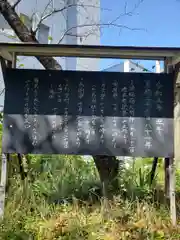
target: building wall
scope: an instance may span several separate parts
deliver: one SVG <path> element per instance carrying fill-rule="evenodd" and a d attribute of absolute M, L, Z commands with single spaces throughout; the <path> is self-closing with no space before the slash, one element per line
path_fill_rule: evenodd
<path fill-rule="evenodd" d="M 82 8 L 78 6 L 77 11 L 81 14 L 77 14 L 77 21 L 79 26 L 82 26 L 77 29 L 77 31 L 78 36 L 83 36 L 77 38 L 77 44 L 80 45 L 100 45 L 100 25 L 99 27 L 100 21 L 100 0 L 87 0 L 85 5 L 84 8 Z M 90 58 L 78 58 L 77 61 L 77 70 L 82 70 L 99 71 L 100 69 L 100 59 Z M 80 5 L 84 1 L 82 0 L 78 0 L 78 5 Z"/>
<path fill-rule="evenodd" d="M 67 35 L 66 40 L 67 44 L 90 45 L 99 45 L 100 43 L 100 33 L 99 29 L 100 17 L 100 0 L 68 0 L 69 4 L 73 4 L 74 2 L 78 5 L 75 7 L 68 8 L 68 16 L 72 16 L 67 18 L 67 28 L 71 30 L 69 31 L 70 35 Z M 100 60 L 99 59 L 87 58 L 68 58 L 66 61 L 66 69 L 81 70 L 99 71 L 99 64 Z M 78 26 L 78 28 L 75 27 Z"/>
<path fill-rule="evenodd" d="M 117 64 L 107 68 L 102 71 L 113 72 L 123 72 L 124 70 L 124 63 L 119 63 L 121 64 Z"/>
<path fill-rule="evenodd" d="M 135 63 L 133 61 L 127 60 L 123 62 L 112 66 L 105 69 L 102 71 L 115 72 L 144 72 L 144 68 L 143 67 L 139 65 L 139 66 Z"/>
<path fill-rule="evenodd" d="M 129 64 L 128 68 L 129 66 L 129 72 L 141 72 L 145 73 L 144 70 L 144 68 L 135 64 L 134 62 L 130 61 L 127 63 L 128 66 Z M 124 63 L 126 64 L 126 62 Z"/>

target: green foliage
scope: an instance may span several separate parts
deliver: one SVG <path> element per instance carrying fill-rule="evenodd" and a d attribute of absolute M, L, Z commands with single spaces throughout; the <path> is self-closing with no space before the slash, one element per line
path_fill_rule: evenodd
<path fill-rule="evenodd" d="M 95 166 L 93 166 L 92 162 L 85 162 L 82 157 L 78 156 L 66 156 L 62 155 L 60 156 L 40 156 L 36 158 L 34 156 L 30 156 L 31 164 L 29 165 L 31 176 L 34 180 L 32 184 L 33 191 L 44 196 L 46 196 L 49 201 L 60 201 L 61 199 L 72 198 L 72 195 L 78 198 L 83 197 L 82 195 L 88 195 L 89 190 L 94 186 L 98 184 L 98 177 Z"/>
<path fill-rule="evenodd" d="M 52 41 L 53 40 L 52 36 L 48 36 L 48 40 Z"/>
<path fill-rule="evenodd" d="M 24 64 L 21 64 L 18 66 L 19 68 L 24 67 Z"/>

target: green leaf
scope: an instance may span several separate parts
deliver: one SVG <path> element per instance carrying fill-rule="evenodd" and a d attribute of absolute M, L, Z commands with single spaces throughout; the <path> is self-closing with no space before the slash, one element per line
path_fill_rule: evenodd
<path fill-rule="evenodd" d="M 48 36 L 48 40 L 52 41 L 53 40 L 52 36 Z"/>
<path fill-rule="evenodd" d="M 24 67 L 24 64 L 20 64 L 19 67 Z"/>
<path fill-rule="evenodd" d="M 8 38 L 13 39 L 15 39 L 17 37 L 13 35 L 8 35 Z"/>
<path fill-rule="evenodd" d="M 25 22 L 25 16 L 21 14 L 20 17 L 21 22 L 24 24 Z"/>

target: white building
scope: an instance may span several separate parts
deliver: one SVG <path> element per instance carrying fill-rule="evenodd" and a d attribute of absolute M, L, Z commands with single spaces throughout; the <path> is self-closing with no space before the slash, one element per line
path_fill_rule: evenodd
<path fill-rule="evenodd" d="M 99 29 L 100 15 L 100 0 L 36 0 L 23 0 L 17 5 L 16 11 L 23 22 L 30 29 L 36 29 L 37 25 L 39 25 L 36 36 L 40 43 L 56 43 L 67 44 L 100 45 L 100 33 Z M 75 58 L 65 58 L 56 58 L 64 70 L 99 70 L 99 59 Z M 1 14 L 0 16 L 0 42 L 17 42 L 19 41 L 15 34 Z M 23 68 L 33 68 L 38 69 L 42 68 L 41 64 L 34 58 L 30 57 L 22 57 L 18 59 L 17 66 Z M 0 89 L 4 88 L 2 73 L 0 76 Z M 0 96 L 0 106 L 4 101 L 4 96 Z M 11 3 L 18 1 L 16 0 L 11 0 Z M 44 18 L 43 22 L 40 21 Z"/>
<path fill-rule="evenodd" d="M 148 72 L 152 72 L 148 69 L 147 69 L 142 65 L 135 62 L 131 60 L 127 60 L 125 61 L 115 65 L 113 65 L 103 70 L 103 71 L 112 72 L 140 72 L 138 73 L 144 72 L 142 73 Z M 157 61 L 155 63 L 155 71 L 152 71 L 158 73 L 163 72 L 163 69 L 161 69 L 160 63 L 161 62 Z"/>

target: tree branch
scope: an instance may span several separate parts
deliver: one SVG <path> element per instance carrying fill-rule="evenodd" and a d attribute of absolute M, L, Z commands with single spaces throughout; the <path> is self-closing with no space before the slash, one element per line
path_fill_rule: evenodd
<path fill-rule="evenodd" d="M 21 1 L 22 0 L 17 0 L 13 6 L 12 7 L 14 10 L 17 6 Z"/>
<path fill-rule="evenodd" d="M 112 27 L 119 28 L 121 31 L 124 27 L 124 29 L 136 31 L 134 30 L 145 30 L 146 32 L 146 29 L 138 28 L 132 28 L 125 25 L 119 24 L 116 22 L 121 18 L 127 16 L 133 16 L 133 15 L 138 8 L 144 1 L 145 0 L 139 0 L 130 11 L 127 11 L 127 1 L 125 4 L 124 9 L 124 13 L 121 14 L 114 19 L 110 21 L 107 23 L 95 23 L 93 22 L 88 24 L 84 24 L 76 26 L 74 26 L 68 29 L 64 32 L 62 36 L 58 42 L 59 45 L 65 36 L 80 37 L 87 37 L 95 32 L 96 31 L 101 29 L 99 28 L 108 27 Z M 36 28 L 33 32 L 35 35 L 41 23 L 48 18 L 53 15 L 57 13 L 62 13 L 69 8 L 74 7 L 74 6 L 78 7 L 78 6 L 83 8 L 88 7 L 99 8 L 99 7 L 91 5 L 77 4 L 71 4 L 59 9 L 51 9 L 53 10 L 46 14 L 45 13 L 48 7 L 51 3 L 52 1 L 50 0 L 46 6 L 40 18 L 40 20 Z M 77 28 L 82 28 L 85 27 L 97 27 L 96 30 L 94 29 L 83 34 L 78 35 L 76 34 L 71 33 L 71 31 Z M 102 10 L 106 10 L 110 11 L 110 9 L 106 9 L 106 8 Z"/>
<path fill-rule="evenodd" d="M 81 35 L 74 34 L 70 33 L 69 32 L 73 30 L 73 29 L 87 27 L 96 27 L 100 29 L 100 28 L 107 27 L 113 27 L 122 29 L 123 28 L 128 30 L 137 31 L 142 31 L 142 30 L 146 31 L 146 29 L 142 28 L 132 28 L 125 25 L 120 24 L 116 24 L 112 22 L 108 22 L 110 23 L 94 24 L 84 24 L 76 26 L 70 28 L 64 32 L 62 37 L 61 38 L 58 42 L 59 45 L 61 42 L 64 38 L 64 37 L 68 35 L 68 36 L 81 37 L 87 37 L 94 32 L 93 31 L 92 29 L 87 35 L 84 33 Z M 97 29 L 95 30 L 94 28 L 94 31 L 97 31 Z"/>
<path fill-rule="evenodd" d="M 111 23 L 115 23 L 116 22 L 122 17 L 129 16 L 130 17 L 131 15 L 132 17 L 135 12 L 144 1 L 145 0 L 139 0 L 138 3 L 136 3 L 131 11 L 127 11 L 127 1 L 125 4 L 124 9 L 124 13 L 119 15 L 120 16 L 117 16 L 113 21 L 112 19 Z"/>
<path fill-rule="evenodd" d="M 137 9 L 144 1 L 145 0 L 138 0 L 138 1 L 130 11 L 127 11 L 127 1 L 125 4 L 124 9 L 124 13 L 121 14 L 114 19 L 110 21 L 107 23 L 100 23 L 96 22 L 96 23 L 93 22 L 88 24 L 84 24 L 76 26 L 74 26 L 68 29 L 64 32 L 62 36 L 58 42 L 59 45 L 65 36 L 80 37 L 80 38 L 83 37 L 87 38 L 87 37 L 95 32 L 96 31 L 101 29 L 99 28 L 112 27 L 119 28 L 120 30 L 124 29 L 136 31 L 134 30 L 144 30 L 146 29 L 138 28 L 132 28 L 125 25 L 119 24 L 116 22 L 121 18 L 127 16 L 133 16 L 133 15 Z M 70 4 L 63 7 L 59 9 L 52 8 L 52 10 L 50 12 L 46 13 L 48 8 L 52 2 L 52 0 L 49 0 L 49 1 L 46 5 L 40 17 L 40 19 L 35 29 L 31 30 L 32 35 L 36 36 L 35 35 L 43 21 L 54 15 L 55 14 L 60 13 L 64 14 L 62 13 L 69 8 L 74 7 L 80 7 L 85 9 L 86 7 L 91 8 L 89 7 L 96 8 L 100 8 L 100 7 L 92 5 L 84 5 L 83 3 L 79 4 Z M 94 29 L 83 34 L 78 35 L 76 34 L 71 33 L 71 31 L 77 28 L 82 28 L 85 27 L 96 27 L 96 30 Z M 102 10 L 106 10 L 110 11 L 110 9 L 103 8 L 105 9 Z"/>
<path fill-rule="evenodd" d="M 1 89 L 0 96 L 4 93 L 5 89 L 5 87 L 2 91 Z"/>
<path fill-rule="evenodd" d="M 76 7 L 80 7 L 84 8 L 87 7 L 91 8 L 89 7 L 94 8 L 101 8 L 96 6 L 84 4 L 70 4 L 65 6 L 65 7 L 58 9 L 52 9 L 52 11 L 48 12 L 50 13 L 45 14 L 46 11 L 51 2 L 50 0 L 49 3 L 46 5 L 44 10 L 42 14 L 41 15 L 39 23 L 38 22 L 36 29 L 32 32 L 36 33 L 41 23 L 48 18 L 54 15 L 54 14 L 61 13 L 68 9 L 69 8 Z M 106 10 L 110 11 L 110 9 L 104 8 L 103 9 L 104 10 Z M 102 11 L 102 7 L 101 9 Z"/>

